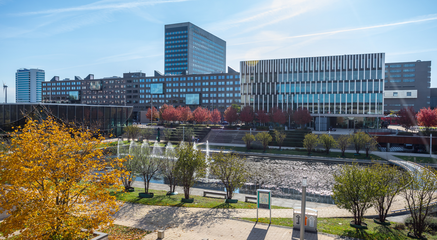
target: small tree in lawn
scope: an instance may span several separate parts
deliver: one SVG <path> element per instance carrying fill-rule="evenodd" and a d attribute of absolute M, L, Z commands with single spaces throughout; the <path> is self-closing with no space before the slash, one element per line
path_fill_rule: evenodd
<path fill-rule="evenodd" d="M 247 180 L 249 176 L 249 171 L 247 161 L 245 158 L 241 158 L 239 155 L 231 153 L 223 153 L 221 150 L 219 153 L 214 155 L 214 160 L 211 164 L 211 168 L 212 174 L 220 179 L 224 186 L 226 190 L 227 194 L 226 199 L 232 199 L 235 190 L 243 186 L 243 185 Z"/>
<path fill-rule="evenodd" d="M 253 122 L 254 118 L 255 114 L 254 116 L 253 108 L 250 106 L 244 106 L 240 113 L 240 120 L 246 123 L 247 124 L 249 124 Z"/>
<path fill-rule="evenodd" d="M 408 184 L 408 173 L 398 170 L 395 166 L 391 166 L 387 164 L 374 163 L 371 167 L 371 171 L 372 171 L 374 175 L 375 185 L 376 189 L 375 194 L 372 199 L 373 205 L 375 209 L 378 213 L 378 218 L 381 223 L 385 222 L 385 221 L 394 199 Z"/>
<path fill-rule="evenodd" d="M 286 120 L 287 122 L 287 117 L 283 111 L 282 110 L 275 107 L 275 108 L 272 109 L 272 115 L 271 120 L 272 118 L 273 122 L 277 123 L 281 125 L 285 124 Z"/>
<path fill-rule="evenodd" d="M 245 136 L 243 136 L 242 140 L 245 142 L 247 150 L 249 150 L 251 146 L 251 144 L 254 140 L 255 142 L 255 137 L 254 135 L 250 133 L 246 133 Z"/>
<path fill-rule="evenodd" d="M 149 145 L 145 143 L 140 146 L 136 145 L 131 146 L 131 155 L 136 165 L 136 171 L 139 176 L 143 179 L 145 189 L 145 193 L 148 194 L 150 181 L 160 168 L 160 160 L 156 156 L 152 156 Z"/>
<path fill-rule="evenodd" d="M 312 133 L 308 133 L 310 134 L 306 134 L 304 139 L 303 142 L 303 146 L 307 149 L 308 153 L 308 155 L 310 155 L 312 150 L 314 149 L 317 144 L 318 140 L 317 135 L 316 135 Z"/>
<path fill-rule="evenodd" d="M 377 149 L 377 144 L 378 144 L 376 136 L 370 136 L 366 134 L 363 139 L 364 143 L 363 145 L 364 149 L 366 152 L 366 158 L 369 158 L 369 154 L 373 151 Z"/>
<path fill-rule="evenodd" d="M 279 147 L 279 150 L 281 150 L 283 143 L 286 137 L 286 133 L 282 131 L 279 131 L 275 129 L 274 132 L 275 135 L 275 139 Z"/>
<path fill-rule="evenodd" d="M 310 122 L 311 122 L 312 118 L 309 112 L 306 108 L 300 108 L 296 110 L 293 115 L 293 119 L 295 123 L 301 125 L 301 127 L 306 124 Z"/>
<path fill-rule="evenodd" d="M 151 128 L 148 127 L 141 129 L 140 133 L 143 138 L 146 139 L 147 143 L 151 137 L 152 136 L 154 132 L 154 128 Z"/>
<path fill-rule="evenodd" d="M 269 116 L 266 114 L 264 110 L 258 110 L 257 112 L 257 116 L 258 122 L 260 122 L 263 126 L 266 122 L 267 124 L 270 120 Z"/>
<path fill-rule="evenodd" d="M 158 110 L 154 107 L 150 108 L 148 108 L 146 115 L 147 119 L 151 121 L 155 121 L 159 118 L 159 114 Z M 153 111 L 153 116 L 152 114 Z"/>
<path fill-rule="evenodd" d="M 224 117 L 227 122 L 232 125 L 232 123 L 238 120 L 237 109 L 236 109 L 231 106 L 227 108 L 224 113 Z"/>
<path fill-rule="evenodd" d="M 133 140 L 137 138 L 141 135 L 141 130 L 138 126 L 130 125 L 132 126 L 127 126 L 123 129 L 127 138 Z"/>
<path fill-rule="evenodd" d="M 203 122 L 209 121 L 210 117 L 210 113 L 208 109 L 204 108 L 203 108 L 199 106 L 193 112 L 193 120 L 197 122 L 198 123 L 205 123 Z"/>
<path fill-rule="evenodd" d="M 351 144 L 352 142 L 356 151 L 356 154 L 359 154 L 360 150 L 364 147 L 366 135 L 364 132 L 358 131 L 358 132 L 350 136 L 351 138 Z"/>
<path fill-rule="evenodd" d="M 423 126 L 424 126 L 426 130 L 426 134 L 429 135 L 429 130 L 432 126 L 433 127 L 437 126 L 437 108 L 433 110 L 432 111 L 429 107 L 427 108 L 423 108 L 418 112 L 416 116 L 418 125 Z"/>
<path fill-rule="evenodd" d="M 341 157 L 345 157 L 345 153 L 346 149 L 351 143 L 351 139 L 352 137 L 348 135 L 341 135 L 337 140 L 337 144 L 342 153 Z"/>
<path fill-rule="evenodd" d="M 210 112 L 211 117 L 210 120 L 212 123 L 217 124 L 219 121 L 220 123 L 221 117 L 221 115 L 219 110 L 218 109 L 214 109 L 214 110 Z"/>
<path fill-rule="evenodd" d="M 337 143 L 334 138 L 330 135 L 326 134 L 322 134 L 319 138 L 318 143 L 322 145 L 325 149 L 326 150 L 326 154 L 329 154 L 331 148 L 335 148 L 337 145 Z"/>
<path fill-rule="evenodd" d="M 345 209 L 351 212 L 354 217 L 354 225 L 361 225 L 365 212 L 372 207 L 372 200 L 378 189 L 375 183 L 375 176 L 369 168 L 360 166 L 355 163 L 351 165 L 342 165 L 339 171 L 334 174 L 333 198 L 337 206 L 337 207 Z"/>
<path fill-rule="evenodd" d="M 400 110 L 399 109 L 398 116 L 399 116 L 397 120 L 399 124 L 403 127 L 408 131 L 411 127 L 416 125 L 417 124 L 416 115 L 415 111 L 413 107 L 411 107 L 405 108 L 405 107 Z"/>
<path fill-rule="evenodd" d="M 401 194 L 406 201 L 407 207 L 411 213 L 412 221 L 412 229 L 415 237 L 419 238 L 423 237 L 423 234 L 427 226 L 425 222 L 426 219 L 430 214 L 433 204 L 430 203 L 437 201 L 437 177 L 437 171 L 431 167 L 427 167 L 421 171 L 415 171 L 414 174 L 409 175 L 410 177 L 408 182 L 410 183 L 408 187 L 403 189 Z"/>
<path fill-rule="evenodd" d="M 165 151 L 164 157 L 161 161 L 160 170 L 161 168 L 161 173 L 167 178 L 169 187 L 170 188 L 169 193 L 173 193 L 175 192 L 176 182 L 176 173 L 175 171 L 177 159 L 177 154 L 175 148 L 172 147 L 167 147 Z M 170 145 L 171 146 L 171 143 L 167 143 Z"/>
<path fill-rule="evenodd" d="M 121 174 L 120 178 L 125 189 L 125 191 L 127 191 L 132 188 L 132 183 L 135 178 L 135 172 L 136 168 L 135 163 L 131 156 L 127 156 L 126 158 L 125 156 L 125 162 L 124 160 L 123 165 L 118 168 L 119 170 L 123 171 L 123 174 Z"/>
<path fill-rule="evenodd" d="M 177 178 L 180 184 L 183 186 L 185 199 L 189 199 L 190 193 L 190 189 L 198 179 L 204 176 L 206 165 L 205 155 L 199 150 L 194 150 L 191 144 L 184 143 L 186 144 L 180 144 L 177 150 L 177 159 L 175 171 L 177 174 Z"/>
<path fill-rule="evenodd" d="M 267 132 L 261 132 L 256 135 L 256 140 L 260 141 L 262 143 L 264 152 L 266 151 L 268 145 L 272 140 L 272 136 Z"/>

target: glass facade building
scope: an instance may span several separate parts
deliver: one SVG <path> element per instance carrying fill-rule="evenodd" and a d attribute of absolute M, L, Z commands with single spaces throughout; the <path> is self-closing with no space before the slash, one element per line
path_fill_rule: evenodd
<path fill-rule="evenodd" d="M 16 73 L 16 103 L 32 103 L 41 102 L 42 98 L 42 88 L 41 84 L 45 79 L 45 74 L 44 70 L 38 69 L 19 69 Z"/>
<path fill-rule="evenodd" d="M 191 23 L 187 22 L 185 23 L 181 23 L 165 25 L 165 74 L 201 74 L 226 72 L 226 42 L 221 39 Z"/>
<path fill-rule="evenodd" d="M 284 110 L 295 110 L 299 108 L 307 108 L 312 116 L 327 118 L 382 117 L 384 104 L 383 92 L 384 88 L 385 53 L 375 53 L 373 54 L 363 54 L 283 59 L 247 61 L 240 62 L 241 80 L 241 102 L 242 106 L 251 105 L 256 112 L 259 108 L 268 112 L 275 107 Z M 325 120 L 327 126 L 337 126 L 330 120 Z"/>
<path fill-rule="evenodd" d="M 26 119 L 26 115 L 34 115 L 36 111 L 44 116 L 50 115 L 67 124 L 73 123 L 73 124 L 82 126 L 89 129 L 98 129 L 105 134 L 112 134 L 119 137 L 123 132 L 123 128 L 131 119 L 133 107 L 131 106 L 104 106 L 75 104 L 47 104 L 38 103 L 34 104 L 30 103 L 27 104 L 13 103 L 11 104 L 0 104 L 0 128 L 5 131 L 9 131 L 13 130 L 11 127 L 24 126 Z"/>

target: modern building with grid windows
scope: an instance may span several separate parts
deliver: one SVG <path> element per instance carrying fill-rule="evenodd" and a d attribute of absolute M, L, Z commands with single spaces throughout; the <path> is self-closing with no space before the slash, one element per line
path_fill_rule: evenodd
<path fill-rule="evenodd" d="M 38 69 L 27 69 L 23 68 L 16 71 L 16 79 L 15 83 L 16 89 L 16 103 L 32 103 L 41 102 L 42 97 L 41 92 L 42 87 L 41 85 L 45 78 L 45 74 L 44 70 Z"/>
<path fill-rule="evenodd" d="M 312 125 L 316 130 L 326 130 L 330 127 L 342 127 L 346 128 L 361 127 L 379 127 L 379 117 L 383 117 L 384 107 L 383 93 L 384 87 L 385 53 L 374 53 L 372 54 L 360 54 L 332 56 L 264 60 L 240 61 L 241 81 L 241 106 L 251 105 L 255 111 L 260 109 L 268 112 L 275 107 L 285 110 L 295 110 L 299 108 L 307 108 L 314 118 Z"/>
<path fill-rule="evenodd" d="M 189 22 L 181 23 L 165 25 L 165 55 L 164 72 L 166 75 L 171 74 L 202 74 L 226 72 L 226 42 L 212 34 Z"/>
<path fill-rule="evenodd" d="M 390 113 L 392 111 L 396 112 L 403 108 L 413 107 L 416 112 L 423 108 L 427 108 L 431 106 L 431 61 L 419 61 L 412 62 L 385 63 L 385 80 L 384 103 L 384 109 L 386 113 Z"/>

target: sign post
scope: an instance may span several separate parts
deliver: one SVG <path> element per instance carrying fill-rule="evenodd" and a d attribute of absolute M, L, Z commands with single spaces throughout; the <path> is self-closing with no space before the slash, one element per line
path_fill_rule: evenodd
<path fill-rule="evenodd" d="M 265 209 L 269 209 L 270 211 L 270 224 L 271 222 L 271 190 L 257 189 L 257 223 L 258 221 L 258 209 L 262 208 Z"/>

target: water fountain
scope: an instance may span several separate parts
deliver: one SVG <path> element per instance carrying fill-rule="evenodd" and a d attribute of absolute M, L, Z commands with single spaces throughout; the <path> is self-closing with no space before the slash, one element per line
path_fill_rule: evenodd
<path fill-rule="evenodd" d="M 152 155 L 152 156 L 157 157 L 162 157 L 162 148 L 160 147 L 158 142 L 155 142 L 153 146 Z"/>

